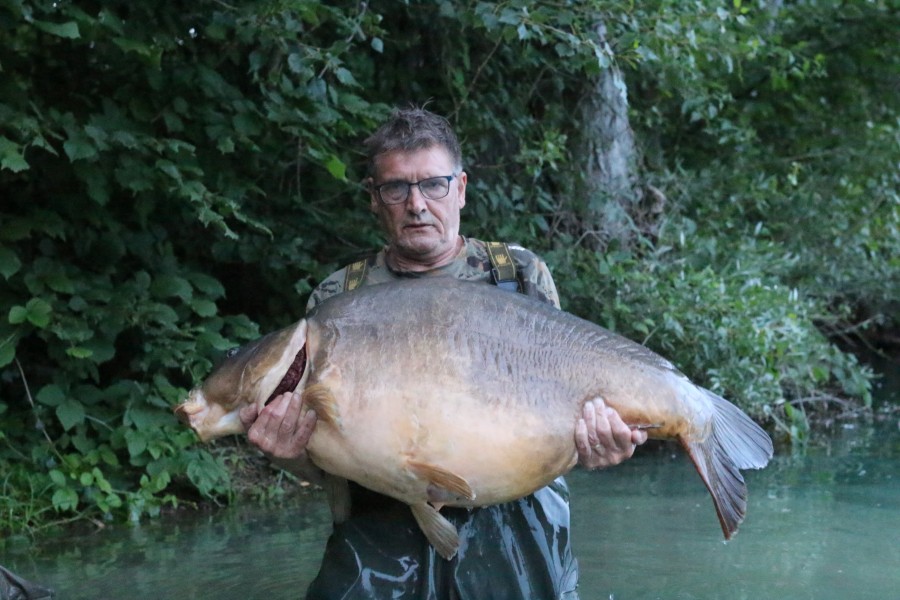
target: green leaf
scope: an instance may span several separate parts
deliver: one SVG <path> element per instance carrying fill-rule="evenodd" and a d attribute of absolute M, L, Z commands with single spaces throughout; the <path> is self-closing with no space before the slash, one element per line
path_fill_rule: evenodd
<path fill-rule="evenodd" d="M 84 358 L 91 358 L 93 362 L 99 364 L 107 361 L 111 359 L 115 356 L 116 350 L 112 339 L 99 337 L 94 337 L 81 343 L 79 348 L 88 353 Z M 76 358 L 82 358 L 80 355 Z"/>
<path fill-rule="evenodd" d="M 68 355 L 78 359 L 83 359 L 91 357 L 94 353 L 89 349 L 79 347 L 71 347 L 66 350 Z"/>
<path fill-rule="evenodd" d="M 203 299 L 195 299 L 191 301 L 191 307 L 195 313 L 202 317 L 211 317 L 217 315 L 217 307 L 215 303 L 209 300 Z"/>
<path fill-rule="evenodd" d="M 17 173 L 26 170 L 30 167 L 25 160 L 20 145 L 3 136 L 0 136 L 0 169 L 7 169 Z"/>
<path fill-rule="evenodd" d="M 326 168 L 331 175 L 337 179 L 343 181 L 346 179 L 346 165 L 339 159 L 335 156 L 331 155 L 325 164 Z"/>
<path fill-rule="evenodd" d="M 143 453 L 147 446 L 147 439 L 145 434 L 139 430 L 131 429 L 126 432 L 125 437 L 129 453 L 132 458 L 136 457 Z"/>
<path fill-rule="evenodd" d="M 95 158 L 97 155 L 97 149 L 88 137 L 82 134 L 76 134 L 71 136 L 63 145 L 64 150 L 70 161 L 74 162 L 78 160 L 86 160 Z"/>
<path fill-rule="evenodd" d="M 340 66 L 335 72 L 337 79 L 343 84 L 351 86 L 358 86 L 358 83 L 352 73 L 347 69 Z"/>
<path fill-rule="evenodd" d="M 250 136 L 257 135 L 261 129 L 259 121 L 252 113 L 243 112 L 234 116 L 233 121 L 235 131 L 241 135 Z"/>
<path fill-rule="evenodd" d="M 207 295 L 212 298 L 218 298 L 224 296 L 225 292 L 224 287 L 217 278 L 201 273 L 191 273 L 189 278 L 193 286 Z"/>
<path fill-rule="evenodd" d="M 111 450 L 109 446 L 103 445 L 99 450 L 101 459 L 108 465 L 113 466 L 118 466 L 119 464 L 118 458 L 115 453 Z"/>
<path fill-rule="evenodd" d="M 14 360 L 15 356 L 16 345 L 13 342 L 12 338 L 0 341 L 0 367 L 3 367 L 9 364 Z"/>
<path fill-rule="evenodd" d="M 59 406 L 65 399 L 65 394 L 59 386 L 55 384 L 49 384 L 40 389 L 35 398 L 42 404 L 49 406 Z"/>
<path fill-rule="evenodd" d="M 171 161 L 161 159 L 156 162 L 156 167 L 176 181 L 181 182 L 182 178 L 179 168 Z"/>
<path fill-rule="evenodd" d="M 55 23 L 44 21 L 35 20 L 31 22 L 39 29 L 45 32 L 62 38 L 71 39 L 76 39 L 80 38 L 80 34 L 78 26 L 76 22 L 72 21 L 64 23 Z"/>
<path fill-rule="evenodd" d="M 383 53 L 383 40 L 378 37 L 373 37 L 371 41 L 371 46 L 375 51 L 379 53 Z"/>
<path fill-rule="evenodd" d="M 217 143 L 217 148 L 221 153 L 226 154 L 233 153 L 235 150 L 235 145 L 233 139 L 227 136 L 226 137 L 220 138 Z"/>
<path fill-rule="evenodd" d="M 235 344 L 218 333 L 211 331 L 205 331 L 197 337 L 198 342 L 202 342 L 208 344 L 213 348 L 217 350 L 227 350 L 234 347 Z"/>
<path fill-rule="evenodd" d="M 169 275 L 163 274 L 154 279 L 151 290 L 157 297 L 165 298 L 170 297 L 178 297 L 186 301 L 190 300 L 192 296 L 192 288 L 189 282 L 183 278 L 175 275 Z"/>
<path fill-rule="evenodd" d="M 108 494 L 112 493 L 112 488 L 110 484 L 104 476 L 102 472 L 97 467 L 93 467 L 92 472 L 93 478 L 100 490 Z"/>
<path fill-rule="evenodd" d="M 65 475 L 60 471 L 56 469 L 52 469 L 49 473 L 49 477 L 54 484 L 60 487 L 65 487 L 67 484 L 67 480 Z"/>
<path fill-rule="evenodd" d="M 41 321 L 41 314 L 39 311 L 33 315 L 31 308 L 35 299 L 31 299 L 24 307 L 20 305 L 13 306 L 10 310 L 8 319 L 11 324 L 21 324 L 27 321 L 34 323 L 35 319 L 39 324 Z"/>
<path fill-rule="evenodd" d="M 52 504 L 56 510 L 73 510 L 77 508 L 78 502 L 78 496 L 76 492 L 69 488 L 62 488 L 64 489 L 59 489 L 52 495 Z"/>
<path fill-rule="evenodd" d="M 69 430 L 73 427 L 84 422 L 85 414 L 83 405 L 78 401 L 71 398 L 66 398 L 56 407 L 56 414 L 65 430 Z"/>
<path fill-rule="evenodd" d="M 160 66 L 163 51 L 162 47 L 152 46 L 131 38 L 117 37 L 112 40 L 119 48 L 126 52 L 133 52 L 142 58 L 145 63 L 157 68 Z"/>
<path fill-rule="evenodd" d="M 75 290 L 74 284 L 67 274 L 61 271 L 54 271 L 44 275 L 44 280 L 48 287 L 54 291 L 66 294 L 73 294 Z"/>
<path fill-rule="evenodd" d="M 8 322 L 11 324 L 16 325 L 24 323 L 27 320 L 28 314 L 27 310 L 24 306 L 16 305 L 11 308 L 8 315 Z"/>

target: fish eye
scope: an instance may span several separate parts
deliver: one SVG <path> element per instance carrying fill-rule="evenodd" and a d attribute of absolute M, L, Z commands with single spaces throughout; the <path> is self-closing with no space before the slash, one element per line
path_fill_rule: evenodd
<path fill-rule="evenodd" d="M 225 354 L 226 359 L 227 358 L 231 358 L 235 356 L 239 351 L 241 347 L 235 347 L 228 349 Z"/>

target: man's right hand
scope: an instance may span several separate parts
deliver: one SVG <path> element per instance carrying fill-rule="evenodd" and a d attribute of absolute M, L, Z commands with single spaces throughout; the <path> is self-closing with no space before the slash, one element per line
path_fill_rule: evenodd
<path fill-rule="evenodd" d="M 307 463 L 306 448 L 315 427 L 317 419 L 316 413 L 311 410 L 304 410 L 301 395 L 295 392 L 280 394 L 259 412 L 255 404 L 244 407 L 240 412 L 240 419 L 250 442 L 271 458 L 291 463 L 295 461 Z"/>

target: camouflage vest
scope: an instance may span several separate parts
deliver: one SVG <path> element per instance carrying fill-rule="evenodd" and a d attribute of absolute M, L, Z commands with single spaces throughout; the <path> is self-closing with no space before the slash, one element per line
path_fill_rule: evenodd
<path fill-rule="evenodd" d="M 507 244 L 500 242 L 486 242 L 491 269 L 493 283 L 502 289 L 514 292 L 522 292 L 516 275 L 516 268 Z M 358 287 L 365 278 L 368 261 L 365 259 L 349 264 L 346 270 L 344 285 L 344 291 L 349 291 Z"/>

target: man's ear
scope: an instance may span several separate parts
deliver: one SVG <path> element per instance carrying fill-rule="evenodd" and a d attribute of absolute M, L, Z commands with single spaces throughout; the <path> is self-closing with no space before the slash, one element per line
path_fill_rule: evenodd
<path fill-rule="evenodd" d="M 465 171 L 461 171 L 457 178 L 458 182 L 457 184 L 458 188 L 459 208 L 462 209 L 465 205 L 465 193 L 467 182 L 467 175 Z"/>
<path fill-rule="evenodd" d="M 370 196 L 370 207 L 369 205 L 370 212 L 377 214 L 379 206 L 379 202 L 374 188 L 374 181 L 372 177 L 368 177 L 362 181 L 363 185 Z"/>

